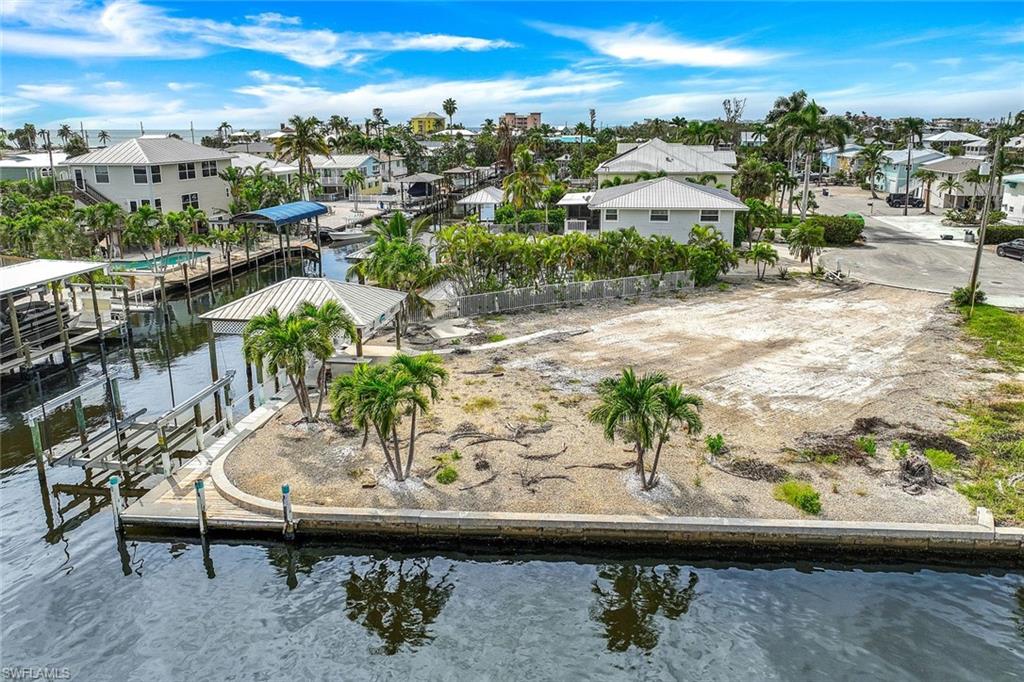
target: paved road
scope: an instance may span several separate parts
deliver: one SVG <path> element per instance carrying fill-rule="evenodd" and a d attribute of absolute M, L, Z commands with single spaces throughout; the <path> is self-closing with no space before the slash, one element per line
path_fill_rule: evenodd
<path fill-rule="evenodd" d="M 823 255 L 824 265 L 833 267 L 839 258 L 844 271 L 849 271 L 855 279 L 876 283 L 948 294 L 955 288 L 968 285 L 975 249 L 962 241 L 963 231 L 941 226 L 941 209 L 932 209 L 939 215 L 923 216 L 923 209 L 909 209 L 907 218 L 902 216 L 902 209 L 888 208 L 883 199 L 871 200 L 869 194 L 854 188 L 829 188 L 833 196 L 818 198 L 821 213 L 835 214 L 858 212 L 865 216 L 866 246 L 837 249 L 827 249 Z M 994 246 L 984 248 L 979 278 L 980 285 L 988 296 L 988 302 L 1004 307 L 1024 309 L 1024 262 L 996 256 Z M 939 237 L 943 233 L 955 234 L 958 241 L 944 241 Z M 867 208 L 868 201 L 874 201 L 873 209 Z"/>

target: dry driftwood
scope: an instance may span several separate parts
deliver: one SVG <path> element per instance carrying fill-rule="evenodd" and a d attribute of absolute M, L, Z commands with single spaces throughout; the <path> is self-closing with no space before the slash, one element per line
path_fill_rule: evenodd
<path fill-rule="evenodd" d="M 592 465 L 586 464 L 567 465 L 563 467 L 565 470 L 581 468 L 588 468 L 604 470 L 627 470 L 636 466 L 635 462 L 629 462 L 621 464 L 607 462 Z"/>
<path fill-rule="evenodd" d="M 544 461 L 550 460 L 566 452 L 568 446 L 564 443 L 562 449 L 553 453 L 536 455 L 524 454 L 518 454 L 519 457 L 527 460 Z"/>
<path fill-rule="evenodd" d="M 488 478 L 482 481 L 472 485 L 460 488 L 458 489 L 461 491 L 466 491 L 474 489 L 488 484 L 494 481 L 498 476 L 497 472 Z"/>
<path fill-rule="evenodd" d="M 542 475 L 532 474 L 522 471 L 517 471 L 512 473 L 520 477 L 522 486 L 532 493 L 536 493 L 536 486 L 546 480 L 563 480 L 572 481 L 571 477 L 564 475 Z"/>
<path fill-rule="evenodd" d="M 509 442 L 514 443 L 522 447 L 527 447 L 527 444 L 521 442 L 514 438 L 505 437 L 500 435 L 476 431 L 478 432 L 458 432 L 450 436 L 449 440 L 454 441 L 464 439 L 473 439 L 467 445 L 471 446 L 494 441 Z"/>

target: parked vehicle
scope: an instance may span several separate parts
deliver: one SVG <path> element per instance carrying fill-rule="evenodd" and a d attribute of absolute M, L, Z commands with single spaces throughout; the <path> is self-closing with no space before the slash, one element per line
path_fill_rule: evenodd
<path fill-rule="evenodd" d="M 892 208 L 903 207 L 907 200 L 907 194 L 898 193 L 892 193 L 887 196 L 886 203 Z M 909 199 L 909 206 L 915 208 L 924 208 L 924 201 L 922 198 L 910 196 Z"/>
<path fill-rule="evenodd" d="M 997 245 L 996 250 L 996 254 L 1001 257 L 1015 258 L 1024 261 L 1024 238 L 1019 238 Z"/>

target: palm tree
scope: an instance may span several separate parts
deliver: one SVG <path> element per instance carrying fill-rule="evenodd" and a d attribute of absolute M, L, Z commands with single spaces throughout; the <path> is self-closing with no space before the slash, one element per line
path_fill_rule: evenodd
<path fill-rule="evenodd" d="M 89 215 L 89 225 L 97 235 L 101 235 L 107 239 L 108 245 L 108 254 L 113 255 L 113 236 L 125 218 L 125 213 L 119 205 L 111 202 L 105 202 L 88 207 Z"/>
<path fill-rule="evenodd" d="M 410 381 L 410 386 L 413 391 L 419 392 L 425 389 L 428 393 L 431 403 L 437 401 L 440 385 L 447 381 L 448 373 L 444 368 L 441 357 L 433 353 L 425 353 L 417 356 L 402 354 L 395 355 L 391 361 L 397 370 L 404 373 Z M 414 402 L 410 405 L 411 413 L 411 422 L 408 455 L 404 473 L 405 478 L 409 476 L 413 461 L 416 436 L 416 424 L 417 414 L 421 409 L 425 413 L 427 408 L 421 408 L 419 402 Z"/>
<path fill-rule="evenodd" d="M 789 249 L 791 254 L 798 257 L 801 262 L 809 261 L 810 272 L 814 273 L 813 257 L 820 253 L 825 245 L 824 228 L 807 222 L 802 222 L 791 230 L 788 240 Z"/>
<path fill-rule="evenodd" d="M 219 125 L 216 129 L 220 138 L 223 140 L 228 137 L 229 132 L 234 129 L 228 122 L 224 121 Z"/>
<path fill-rule="evenodd" d="M 638 378 L 631 368 L 625 368 L 620 376 L 603 379 L 596 388 L 601 403 L 589 413 L 588 417 L 591 422 L 602 425 L 607 440 L 614 442 L 616 435 L 632 445 L 636 456 L 635 470 L 645 488 L 647 484 L 645 473 L 644 456 L 653 445 L 658 432 L 658 424 L 663 406 L 659 398 L 660 389 L 667 380 L 666 375 L 659 373 L 646 374 Z"/>
<path fill-rule="evenodd" d="M 289 126 L 295 131 L 288 136 L 278 139 L 275 145 L 275 154 L 284 160 L 295 162 L 298 168 L 298 178 L 301 198 L 306 199 L 308 195 L 304 174 L 312 175 L 313 169 L 310 160 L 310 156 L 318 154 L 325 155 L 329 154 L 329 150 L 319 130 L 319 122 L 315 117 L 303 118 L 297 115 L 289 119 Z"/>
<path fill-rule="evenodd" d="M 766 229 L 772 229 L 778 224 L 779 212 L 773 205 L 769 205 L 758 199 L 748 199 L 744 202 L 747 206 L 748 210 L 737 215 L 742 217 L 747 233 L 748 242 L 752 244 L 760 240 Z M 755 241 L 753 232 L 755 228 L 759 230 Z"/>
<path fill-rule="evenodd" d="M 976 208 L 976 202 L 978 186 L 984 181 L 984 176 L 981 175 L 979 168 L 971 168 L 964 173 L 963 177 L 965 182 L 970 183 L 972 191 L 970 201 L 968 205 L 971 208 Z"/>
<path fill-rule="evenodd" d="M 938 177 L 936 172 L 926 168 L 920 167 L 915 171 L 914 176 L 925 185 L 925 196 L 926 204 L 924 214 L 931 214 L 930 206 L 931 204 L 931 186 Z"/>
<path fill-rule="evenodd" d="M 336 301 L 329 300 L 322 303 L 319 307 L 307 301 L 301 304 L 297 310 L 298 314 L 317 323 L 317 331 L 329 342 L 318 347 L 320 351 L 330 350 L 329 354 L 317 357 L 321 364 L 317 379 L 318 401 L 313 414 L 313 419 L 318 421 L 327 387 L 327 365 L 334 352 L 334 339 L 343 333 L 349 341 L 354 341 L 357 337 L 357 330 L 353 320 Z"/>
<path fill-rule="evenodd" d="M 518 232 L 519 215 L 524 209 L 534 207 L 540 199 L 543 185 L 547 182 L 547 178 L 542 168 L 534 162 L 533 157 L 528 149 L 521 147 L 516 150 L 513 171 L 503 179 L 503 200 L 512 205 L 516 212 L 515 227 Z"/>
<path fill-rule="evenodd" d="M 163 221 L 163 215 L 153 207 L 147 205 L 139 206 L 137 211 L 128 215 L 125 220 L 125 229 L 123 235 L 126 244 L 138 246 L 146 260 L 150 260 L 146 250 L 146 246 L 153 246 L 158 237 L 157 232 Z"/>
<path fill-rule="evenodd" d="M 372 425 L 379 439 L 388 467 L 397 482 L 405 481 L 405 470 L 402 466 L 397 426 L 406 410 L 414 407 L 426 411 L 429 407 L 426 397 L 413 388 L 414 380 L 405 371 L 396 371 L 389 365 L 381 370 L 361 374 L 362 381 L 355 389 L 356 396 L 353 408 L 354 420 L 357 426 Z"/>
<path fill-rule="evenodd" d="M 243 352 L 246 360 L 261 366 L 265 361 L 273 375 L 283 368 L 288 376 L 305 421 L 314 422 L 314 416 L 305 379 L 308 364 L 307 355 L 312 354 L 315 358 L 330 357 L 333 353 L 333 343 L 321 332 L 321 322 L 301 314 L 293 313 L 283 318 L 274 307 L 265 314 L 254 317 L 247 324 L 243 332 Z"/>
<path fill-rule="evenodd" d="M 905 191 L 907 200 L 903 202 L 903 215 L 907 216 L 909 207 L 909 199 L 911 190 L 910 183 L 913 170 L 912 157 L 912 152 L 916 145 L 920 145 L 923 140 L 924 119 L 915 117 L 907 117 L 897 122 L 894 131 L 895 136 L 906 138 L 907 144 L 907 157 L 906 184 Z"/>
<path fill-rule="evenodd" d="M 61 139 L 62 144 L 66 144 L 69 139 L 75 134 L 69 124 L 65 123 L 60 125 L 57 132 L 57 136 Z"/>
<path fill-rule="evenodd" d="M 852 127 L 846 119 L 835 116 L 825 116 L 825 110 L 813 100 L 798 111 L 787 114 L 780 122 L 783 129 L 784 139 L 792 149 L 800 151 L 805 155 L 804 167 L 803 194 L 801 205 L 801 220 L 805 220 L 807 215 L 811 160 L 813 155 L 817 153 L 819 145 L 824 142 L 837 146 L 841 151 L 845 146 L 846 136 L 852 134 Z"/>
<path fill-rule="evenodd" d="M 944 194 L 952 195 L 958 192 L 961 192 L 963 188 L 961 184 L 954 175 L 948 176 L 940 183 L 938 188 L 941 194 L 946 195 Z M 955 198 L 954 196 L 953 201 L 955 208 Z"/>
<path fill-rule="evenodd" d="M 761 241 L 757 241 L 751 245 L 751 247 L 744 255 L 745 260 L 752 261 L 755 265 L 758 280 L 763 280 L 767 267 L 772 267 L 777 263 L 779 258 L 776 249 L 767 242 Z"/>
<path fill-rule="evenodd" d="M 354 206 L 353 213 L 359 214 L 358 202 L 359 196 L 358 191 L 365 186 L 366 176 L 357 168 L 352 168 L 346 172 L 343 178 L 344 184 L 350 188 L 354 197 Z"/>
<path fill-rule="evenodd" d="M 111 138 L 110 134 L 105 130 L 101 130 L 98 134 L 98 139 L 105 147 Z"/>
<path fill-rule="evenodd" d="M 691 435 L 697 435 L 702 429 L 702 423 L 698 411 L 702 404 L 702 400 L 698 396 L 684 392 L 682 385 L 665 383 L 658 392 L 658 399 L 661 405 L 661 411 L 657 427 L 657 440 L 654 457 L 651 467 L 650 475 L 644 487 L 649 490 L 657 485 L 657 470 L 663 445 L 670 440 L 671 433 L 680 426 L 685 426 L 687 433 Z"/>
<path fill-rule="evenodd" d="M 456 100 L 452 98 L 448 98 L 443 101 L 442 106 L 443 110 L 449 119 L 449 129 L 453 128 L 453 117 L 458 108 Z"/>
<path fill-rule="evenodd" d="M 875 179 L 881 173 L 881 169 L 886 160 L 884 147 L 878 143 L 873 143 L 866 146 L 857 152 L 855 158 L 859 160 L 864 171 L 870 187 L 871 195 L 873 199 L 878 199 L 875 187 Z"/>

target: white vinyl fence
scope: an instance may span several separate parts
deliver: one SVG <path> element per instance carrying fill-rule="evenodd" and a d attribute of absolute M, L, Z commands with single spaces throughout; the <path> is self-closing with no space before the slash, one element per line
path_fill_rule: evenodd
<path fill-rule="evenodd" d="M 569 305 L 583 302 L 615 298 L 630 298 L 691 288 L 693 284 L 688 270 L 605 280 L 573 282 L 505 290 L 480 294 L 474 294 L 453 298 L 447 305 L 447 310 L 435 310 L 435 318 L 470 317 L 541 306 Z"/>

